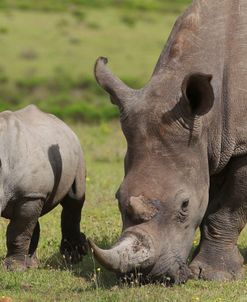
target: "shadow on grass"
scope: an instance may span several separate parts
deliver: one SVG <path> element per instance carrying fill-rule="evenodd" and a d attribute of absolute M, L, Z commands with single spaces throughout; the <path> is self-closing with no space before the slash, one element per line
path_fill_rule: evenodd
<path fill-rule="evenodd" d="M 96 288 L 109 289 L 118 284 L 118 281 L 114 273 L 108 271 L 99 264 L 97 263 L 92 254 L 89 250 L 88 253 L 83 259 L 80 263 L 76 264 L 68 263 L 60 253 L 58 252 L 55 253 L 41 264 L 43 268 L 60 270 L 65 271 L 70 271 L 75 277 L 79 277 L 84 279 L 90 283 L 87 290 L 91 290 Z M 113 242 L 108 242 L 104 239 L 102 242 L 98 242 L 99 246 L 105 248 L 109 248 Z M 81 290 L 85 292 L 85 288 Z"/>

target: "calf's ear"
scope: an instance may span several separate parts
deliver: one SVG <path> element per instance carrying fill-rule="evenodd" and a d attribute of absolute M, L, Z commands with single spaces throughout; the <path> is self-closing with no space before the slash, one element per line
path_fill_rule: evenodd
<path fill-rule="evenodd" d="M 190 114 L 194 115 L 198 115 L 200 116 L 205 114 L 209 112 L 213 105 L 214 101 L 214 94 L 212 84 L 211 86 L 212 75 L 205 74 L 201 73 L 191 73 L 184 78 L 181 89 L 182 90 L 183 102 Z"/>

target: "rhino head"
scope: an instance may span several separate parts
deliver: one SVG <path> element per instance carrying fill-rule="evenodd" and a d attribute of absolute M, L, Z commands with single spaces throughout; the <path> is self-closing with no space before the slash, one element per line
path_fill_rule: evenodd
<path fill-rule="evenodd" d="M 210 124 L 210 111 L 214 102 L 214 95 L 211 83 L 212 76 L 198 72 L 187 74 L 181 74 L 174 79 L 174 74 L 168 72 L 161 77 L 158 73 L 154 73 L 150 81 L 143 89 L 135 90 L 128 87 L 119 79 L 111 73 L 107 66 L 107 59 L 102 57 L 97 60 L 95 67 L 95 75 L 98 82 L 110 95 L 112 103 L 118 105 L 120 112 L 121 126 L 127 142 L 127 150 L 124 163 L 125 173 L 124 179 L 116 194 L 121 212 L 123 227 L 121 237 L 110 250 L 102 250 L 91 241 L 91 246 L 98 261 L 107 268 L 120 274 L 127 274 L 137 272 L 142 274 L 146 280 L 161 280 L 168 279 L 175 283 L 185 282 L 189 276 L 189 269 L 187 265 L 187 259 L 191 249 L 196 228 L 200 225 L 207 207 L 209 187 L 208 132 Z"/>

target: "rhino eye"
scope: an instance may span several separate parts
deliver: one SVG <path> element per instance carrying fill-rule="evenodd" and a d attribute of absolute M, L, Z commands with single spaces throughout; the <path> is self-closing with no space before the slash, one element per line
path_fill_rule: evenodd
<path fill-rule="evenodd" d="M 187 199 L 183 201 L 181 206 L 181 210 L 184 212 L 186 212 L 188 210 L 189 200 L 190 199 Z"/>

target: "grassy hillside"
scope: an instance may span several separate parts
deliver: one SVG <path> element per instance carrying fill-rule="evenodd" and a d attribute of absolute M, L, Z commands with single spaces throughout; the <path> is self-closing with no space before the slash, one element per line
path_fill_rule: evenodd
<path fill-rule="evenodd" d="M 111 69 L 130 85 L 136 88 L 140 87 L 147 82 L 163 47 L 178 13 L 171 11 L 167 12 L 132 10 L 125 8 L 120 9 L 112 6 L 100 8 L 82 6 L 78 7 L 70 6 L 69 10 L 48 12 L 40 11 L 12 9 L 0 9 L 0 110 L 20 108 L 29 103 L 37 104 L 41 109 L 51 112 L 63 118 L 89 121 L 108 120 L 117 116 L 118 112 L 110 103 L 107 96 L 97 85 L 93 75 L 94 62 L 98 56 L 103 55 L 109 57 Z M 0 1 L 0 3 L 9 3 L 9 7 L 18 6 L 23 1 Z M 29 3 L 37 4 L 53 3 L 55 8 L 56 1 L 25 1 Z"/>

